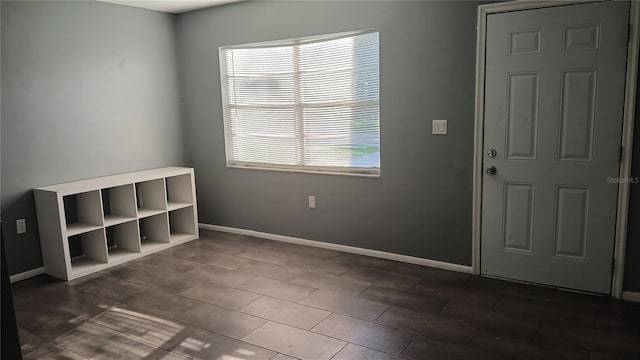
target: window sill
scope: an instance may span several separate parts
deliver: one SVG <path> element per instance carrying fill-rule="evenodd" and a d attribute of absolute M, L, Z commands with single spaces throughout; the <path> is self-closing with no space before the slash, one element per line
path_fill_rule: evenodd
<path fill-rule="evenodd" d="M 357 172 L 357 170 L 345 171 L 340 171 L 334 168 L 330 168 L 325 170 L 321 169 L 297 168 L 289 168 L 254 165 L 240 164 L 227 164 L 227 168 L 233 168 L 237 169 L 269 171 L 282 172 L 288 172 L 312 174 L 325 175 L 331 175 L 355 177 L 374 178 L 380 178 L 381 176 L 380 172 L 376 173 L 372 172 Z"/>

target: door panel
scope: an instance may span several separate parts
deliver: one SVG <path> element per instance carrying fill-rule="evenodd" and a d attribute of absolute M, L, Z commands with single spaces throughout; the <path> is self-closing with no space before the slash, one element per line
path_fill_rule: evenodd
<path fill-rule="evenodd" d="M 564 28 L 564 49 L 572 51 L 575 50 L 593 50 L 598 49 L 599 35 L 599 24 L 582 24 L 578 25 L 568 26 Z"/>
<path fill-rule="evenodd" d="M 629 2 L 599 2 L 496 14 L 487 16 L 487 25 L 484 132 L 484 168 L 495 167 L 498 172 L 492 176 L 484 173 L 483 184 L 481 259 L 481 273 L 488 275 L 608 294 L 610 289 L 617 197 L 617 186 L 606 181 L 607 177 L 618 176 L 626 58 L 626 42 Z M 487 156 L 490 149 L 496 150 L 496 157 Z"/>
<path fill-rule="evenodd" d="M 538 29 L 524 30 L 517 31 L 513 31 L 509 33 L 509 38 L 510 42 L 509 49 L 509 55 L 518 55 L 535 54 L 540 52 L 540 46 L 541 32 L 539 28 Z"/>
<path fill-rule="evenodd" d="M 589 216 L 589 201 L 590 189 L 586 188 L 563 186 L 558 186 L 556 193 L 555 226 L 554 240 L 555 246 L 554 255 L 583 260 L 585 259 L 588 227 L 587 227 Z"/>
<path fill-rule="evenodd" d="M 571 70 L 563 71 L 562 78 L 562 95 L 561 106 L 562 112 L 561 119 L 560 150 L 560 160 L 577 161 L 590 161 L 592 148 L 594 119 L 595 109 L 594 109 L 596 93 L 595 94 L 596 70 L 591 68 L 590 70 Z"/>
<path fill-rule="evenodd" d="M 535 72 L 521 73 L 509 74 L 509 87 L 507 103 L 508 103 L 506 130 L 507 159 L 534 159 L 536 154 L 537 139 L 538 107 L 538 86 L 539 74 Z"/>
<path fill-rule="evenodd" d="M 534 196 L 535 184 L 505 183 L 504 200 L 504 214 L 503 249 L 508 250 L 530 252 L 532 251 L 533 232 Z"/>

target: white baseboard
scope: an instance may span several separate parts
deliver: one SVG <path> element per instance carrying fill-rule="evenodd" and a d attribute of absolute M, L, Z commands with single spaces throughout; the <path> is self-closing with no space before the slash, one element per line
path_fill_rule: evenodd
<path fill-rule="evenodd" d="M 25 280 L 29 278 L 37 276 L 41 274 L 45 273 L 45 271 L 44 267 L 40 267 L 38 268 L 37 268 L 20 273 L 16 274 L 10 276 L 10 283 L 14 283 L 20 281 Z"/>
<path fill-rule="evenodd" d="M 623 291 L 622 295 L 622 299 L 624 300 L 636 302 L 640 302 L 640 292 L 637 292 Z"/>
<path fill-rule="evenodd" d="M 256 237 L 271 240 L 308 246 L 351 253 L 397 261 L 425 266 L 464 273 L 472 274 L 472 267 L 468 266 L 409 256 L 381 251 L 325 242 L 305 239 L 250 230 L 200 223 L 198 224 L 201 229 L 231 233 Z"/>

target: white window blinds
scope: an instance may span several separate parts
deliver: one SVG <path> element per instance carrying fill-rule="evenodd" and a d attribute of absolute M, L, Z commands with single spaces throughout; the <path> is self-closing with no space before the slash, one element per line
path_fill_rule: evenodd
<path fill-rule="evenodd" d="M 365 173 L 378 174 L 380 165 L 379 72 L 379 35 L 375 30 L 274 42 L 225 47 L 220 52 L 227 159 L 229 165 L 320 171 Z"/>

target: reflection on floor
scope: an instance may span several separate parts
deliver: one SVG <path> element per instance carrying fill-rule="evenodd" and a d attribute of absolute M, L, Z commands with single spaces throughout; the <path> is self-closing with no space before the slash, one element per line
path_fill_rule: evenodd
<path fill-rule="evenodd" d="M 395 359 L 640 359 L 640 304 L 621 302 L 599 297 L 478 277 L 381 259 L 236 235 L 203 231 L 199 240 L 99 273 L 66 283 L 43 275 L 13 285 L 22 349 L 26 359 L 204 359 L 233 360 L 242 359 L 358 359 L 388 360 Z"/>

